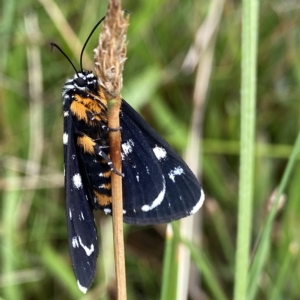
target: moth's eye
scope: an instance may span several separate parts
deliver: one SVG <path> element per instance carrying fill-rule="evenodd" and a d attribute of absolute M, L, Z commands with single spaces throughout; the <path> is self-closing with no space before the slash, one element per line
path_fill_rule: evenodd
<path fill-rule="evenodd" d="M 84 79 L 79 77 L 79 78 L 74 79 L 75 83 L 80 87 L 84 87 L 86 84 L 86 80 Z"/>
<path fill-rule="evenodd" d="M 97 90 L 97 82 L 96 81 L 92 81 L 89 85 L 89 89 L 92 90 Z"/>

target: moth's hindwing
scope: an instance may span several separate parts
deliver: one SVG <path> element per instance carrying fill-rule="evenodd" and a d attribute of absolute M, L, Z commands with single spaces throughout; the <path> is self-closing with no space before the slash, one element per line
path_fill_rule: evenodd
<path fill-rule="evenodd" d="M 170 222 L 195 213 L 202 205 L 204 198 L 203 192 L 196 178 L 189 168 L 179 155 L 173 150 L 169 144 L 152 129 L 148 123 L 123 99 L 121 109 L 122 111 L 120 120 L 123 152 L 122 157 L 122 172 L 124 173 L 123 184 L 123 197 L 124 221 L 133 224 L 144 225 Z"/>

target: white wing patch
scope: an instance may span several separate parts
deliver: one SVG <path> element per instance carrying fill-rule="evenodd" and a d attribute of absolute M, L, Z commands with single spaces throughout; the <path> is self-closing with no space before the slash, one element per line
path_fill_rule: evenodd
<path fill-rule="evenodd" d="M 65 133 L 63 135 L 63 144 L 66 145 L 68 144 L 68 135 L 69 134 Z"/>
<path fill-rule="evenodd" d="M 73 183 L 74 187 L 78 189 L 82 188 L 82 182 L 81 175 L 78 173 L 76 173 L 72 178 Z"/>
<path fill-rule="evenodd" d="M 79 248 L 79 244 L 78 241 L 77 236 L 74 236 L 72 239 L 72 247 L 75 248 Z"/>
<path fill-rule="evenodd" d="M 162 159 L 166 158 L 167 154 L 166 150 L 163 148 L 156 145 L 154 149 L 153 147 L 153 151 L 155 155 L 159 161 L 164 160 Z"/>
<path fill-rule="evenodd" d="M 82 242 L 80 237 L 78 237 L 79 242 L 80 246 L 84 249 L 88 257 L 89 256 L 94 252 L 94 246 L 95 245 L 91 244 L 90 248 L 84 245 Z"/>
<path fill-rule="evenodd" d="M 85 295 L 87 291 L 87 288 L 82 286 L 78 280 L 77 279 L 77 283 L 78 287 L 82 293 L 83 292 Z"/>
<path fill-rule="evenodd" d="M 125 155 L 127 155 L 132 152 L 133 152 L 134 143 L 132 139 L 129 139 L 127 142 L 122 144 L 122 148 Z"/>
<path fill-rule="evenodd" d="M 184 170 L 179 166 L 180 167 L 176 167 L 173 171 L 172 169 L 168 174 L 169 178 L 175 183 L 175 176 L 179 176 L 184 173 Z"/>
<path fill-rule="evenodd" d="M 202 206 L 205 199 L 205 196 L 203 190 L 201 190 L 201 196 L 199 200 L 196 204 L 192 209 L 190 212 L 191 215 L 196 213 L 200 208 Z"/>
<path fill-rule="evenodd" d="M 164 198 L 166 191 L 166 187 L 165 180 L 164 176 L 162 176 L 163 180 L 163 188 L 162 190 L 157 197 L 152 203 L 151 205 L 146 205 L 142 206 L 141 210 L 146 212 L 151 210 L 155 208 L 161 204 Z"/>

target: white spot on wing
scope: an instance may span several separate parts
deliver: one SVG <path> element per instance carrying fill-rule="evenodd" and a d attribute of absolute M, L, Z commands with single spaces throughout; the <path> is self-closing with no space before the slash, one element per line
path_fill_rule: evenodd
<path fill-rule="evenodd" d="M 124 153 L 126 154 L 124 155 L 127 155 L 133 151 L 134 143 L 132 139 L 129 139 L 127 142 L 122 144 L 122 148 Z"/>
<path fill-rule="evenodd" d="M 81 216 L 82 220 L 84 220 L 84 216 L 82 212 L 81 211 Z"/>
<path fill-rule="evenodd" d="M 82 293 L 83 292 L 85 295 L 87 291 L 87 288 L 82 286 L 78 280 L 77 279 L 77 283 L 78 287 Z"/>
<path fill-rule="evenodd" d="M 156 145 L 154 149 L 153 147 L 153 151 L 158 160 L 160 161 L 165 158 L 166 158 L 167 154 L 166 150 L 163 148 Z"/>
<path fill-rule="evenodd" d="M 74 236 L 72 239 L 72 247 L 75 248 L 79 248 L 79 244 L 78 241 L 77 236 Z"/>
<path fill-rule="evenodd" d="M 184 171 L 180 166 L 175 168 L 173 169 L 175 170 L 171 170 L 168 174 L 170 179 L 175 183 L 175 176 L 178 176 L 184 173 Z"/>
<path fill-rule="evenodd" d="M 205 199 L 205 196 L 203 190 L 201 190 L 201 196 L 198 202 L 197 203 L 190 212 L 191 215 L 196 213 L 200 208 L 202 206 Z"/>
<path fill-rule="evenodd" d="M 69 111 L 64 111 L 63 115 L 65 116 L 63 117 L 68 117 L 69 115 Z"/>
<path fill-rule="evenodd" d="M 163 188 L 162 190 L 154 201 L 153 201 L 151 205 L 143 205 L 141 209 L 146 212 L 151 210 L 155 208 L 160 205 L 163 200 L 165 195 L 166 189 L 165 179 L 164 176 L 162 176 L 163 180 Z"/>
<path fill-rule="evenodd" d="M 69 215 L 70 221 L 72 218 L 72 213 L 70 208 L 69 210 Z"/>
<path fill-rule="evenodd" d="M 89 256 L 94 252 L 94 246 L 95 245 L 91 244 L 90 248 L 84 245 L 82 242 L 80 237 L 78 237 L 79 242 L 80 246 L 84 249 L 88 257 Z"/>
<path fill-rule="evenodd" d="M 74 187 L 78 189 L 82 188 L 82 181 L 81 177 L 79 173 L 76 173 L 73 177 L 72 179 Z"/>
<path fill-rule="evenodd" d="M 63 135 L 63 144 L 66 145 L 68 144 L 68 135 L 69 134 L 65 133 Z"/>

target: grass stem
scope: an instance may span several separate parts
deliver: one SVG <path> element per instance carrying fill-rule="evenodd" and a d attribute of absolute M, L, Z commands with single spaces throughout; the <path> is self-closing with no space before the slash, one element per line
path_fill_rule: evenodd
<path fill-rule="evenodd" d="M 249 249 L 250 247 L 251 229 L 252 209 L 254 182 L 254 160 L 255 138 L 255 117 L 256 95 L 256 69 L 258 22 L 258 0 L 244 0 L 242 10 L 242 56 L 241 69 L 242 73 L 241 80 L 241 134 L 240 157 L 240 178 L 239 187 L 238 220 L 237 245 L 235 272 L 234 300 L 240 300 L 246 299 L 248 279 Z"/>

